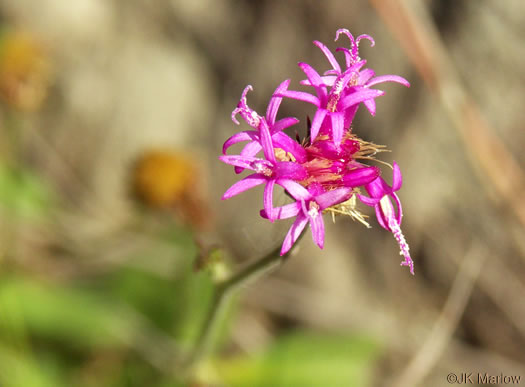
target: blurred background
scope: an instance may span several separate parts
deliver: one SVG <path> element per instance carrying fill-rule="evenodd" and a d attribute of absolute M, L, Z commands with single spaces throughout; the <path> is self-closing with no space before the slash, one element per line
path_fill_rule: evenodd
<path fill-rule="evenodd" d="M 525 3 L 519 0 L 493 1 L 393 0 L 353 1 L 115 0 L 1 0 L 0 11 L 0 386 L 261 386 L 445 386 L 449 373 L 525 376 L 525 260 L 524 149 Z M 268 223 L 259 218 L 262 189 L 222 202 L 219 197 L 237 178 L 230 167 L 217 162 L 223 141 L 238 130 L 229 117 L 247 83 L 254 86 L 247 103 L 262 114 L 273 91 L 282 80 L 292 78 L 292 90 L 303 77 L 296 64 L 302 60 L 323 71 L 329 63 L 311 41 L 320 40 L 335 50 L 334 35 L 338 28 L 375 37 L 375 48 L 363 42 L 360 54 L 378 74 L 398 74 L 411 81 L 411 89 L 386 83 L 374 118 L 361 109 L 354 122 L 354 132 L 365 140 L 387 145 L 392 152 L 381 154 L 386 162 L 398 161 L 403 173 L 404 233 L 411 247 L 416 276 L 399 266 L 398 248 L 393 236 L 378 226 L 369 207 L 360 209 L 371 217 L 371 229 L 345 218 L 328 221 L 324 251 L 318 250 L 307 233 L 294 253 L 280 269 L 243 290 L 232 302 L 210 354 L 189 373 L 183 360 L 194 347 L 214 294 L 214 282 L 281 245 L 289 222 Z M 279 116 L 297 116 L 304 135 L 309 106 L 285 99 Z M 279 196 L 275 204 L 284 204 L 287 198 Z"/>

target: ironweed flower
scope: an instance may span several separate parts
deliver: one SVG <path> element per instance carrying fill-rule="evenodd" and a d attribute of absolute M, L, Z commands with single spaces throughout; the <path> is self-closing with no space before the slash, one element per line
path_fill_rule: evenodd
<path fill-rule="evenodd" d="M 326 46 L 318 41 L 313 42 L 327 58 L 332 67 L 321 75 L 309 65 L 301 62 L 299 66 L 308 78 L 300 83 L 314 88 L 315 95 L 306 92 L 289 90 L 290 80 L 286 80 L 277 87 L 270 100 L 265 116 L 261 116 L 247 105 L 247 92 L 253 89 L 250 85 L 245 88 L 238 104 L 232 113 L 232 120 L 239 125 L 236 116 L 240 115 L 252 129 L 235 134 L 224 143 L 220 160 L 235 167 L 235 172 L 239 173 L 246 169 L 254 172 L 230 187 L 223 195 L 223 199 L 228 199 L 256 186 L 264 184 L 263 205 L 260 215 L 273 222 L 277 219 L 295 218 L 284 240 L 281 250 L 281 256 L 288 252 L 309 223 L 313 240 L 320 248 L 324 248 L 324 229 L 323 213 L 348 215 L 369 226 L 356 207 L 356 197 L 366 205 L 374 207 L 379 224 L 394 235 L 405 258 L 401 265 L 408 266 L 413 275 L 413 263 L 410 257 L 408 245 L 400 229 L 402 214 L 401 202 L 395 192 L 401 188 L 402 178 L 399 166 L 394 161 L 392 188 L 380 177 L 381 171 L 378 167 L 364 164 L 362 160 L 373 160 L 377 153 L 383 151 L 383 147 L 360 139 L 352 133 L 351 124 L 359 106 L 363 104 L 373 116 L 376 111 L 375 98 L 384 95 L 383 91 L 371 87 L 384 82 L 396 82 L 408 87 L 409 83 L 404 78 L 394 75 L 375 76 L 374 70 L 364 68 L 366 61 L 359 57 L 358 45 L 361 40 L 366 39 L 374 46 L 374 41 L 369 35 L 362 35 L 355 38 L 345 28 L 336 32 L 336 40 L 343 34 L 350 40 L 350 48 L 340 47 L 335 51 L 343 52 L 345 59 L 345 68 L 341 67 L 334 55 Z M 285 129 L 300 122 L 295 117 L 288 117 L 277 120 L 277 113 L 284 97 L 312 104 L 316 109 L 307 138 L 294 140 L 285 133 Z M 273 191 L 276 185 L 281 186 L 294 201 L 281 207 L 273 207 Z M 232 145 L 247 141 L 239 155 L 228 155 L 227 151 Z M 361 195 L 361 188 L 367 192 L 369 196 Z"/>

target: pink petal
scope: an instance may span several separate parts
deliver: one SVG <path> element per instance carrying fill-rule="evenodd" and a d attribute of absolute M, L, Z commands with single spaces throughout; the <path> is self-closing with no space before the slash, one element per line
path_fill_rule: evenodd
<path fill-rule="evenodd" d="M 350 128 L 353 120 L 359 107 L 359 103 L 355 105 L 351 106 L 345 110 L 345 121 L 344 126 L 348 128 Z"/>
<path fill-rule="evenodd" d="M 294 99 L 313 104 L 314 105 L 318 107 L 320 106 L 320 102 L 318 98 L 311 94 L 305 92 L 301 92 L 297 91 L 288 90 L 280 94 L 280 96 Z"/>
<path fill-rule="evenodd" d="M 300 211 L 300 205 L 297 201 L 280 207 L 273 208 L 273 212 L 276 219 L 286 219 L 297 216 Z M 259 212 L 263 218 L 268 218 L 268 215 L 264 209 Z"/>
<path fill-rule="evenodd" d="M 394 161 L 393 164 L 393 170 L 392 187 L 392 191 L 397 191 L 401 189 L 402 185 L 402 176 L 400 168 L 398 164 Z"/>
<path fill-rule="evenodd" d="M 273 189 L 275 184 L 275 180 L 273 179 L 269 179 L 266 185 L 264 190 L 263 201 L 265 211 L 269 218 L 272 223 L 275 219 L 275 215 L 273 209 Z"/>
<path fill-rule="evenodd" d="M 376 167 L 361 167 L 363 168 L 358 168 L 350 171 L 346 173 L 343 177 L 343 182 L 346 187 L 357 187 L 365 185 L 370 183 L 380 175 L 380 169 Z"/>
<path fill-rule="evenodd" d="M 388 221 L 385 217 L 380 204 L 379 204 L 375 206 L 375 208 L 376 218 L 381 227 L 382 227 L 388 231 L 391 231 L 387 223 L 388 223 Z"/>
<path fill-rule="evenodd" d="M 357 194 L 358 199 L 366 205 L 370 206 L 374 206 L 378 204 L 380 200 L 379 198 L 372 198 L 359 194 Z"/>
<path fill-rule="evenodd" d="M 258 185 L 265 183 L 267 180 L 267 178 L 261 174 L 252 174 L 234 184 L 226 191 L 222 197 L 222 200 L 228 199 L 241 193 Z"/>
<path fill-rule="evenodd" d="M 375 116 L 376 110 L 376 104 L 374 99 L 369 99 L 364 101 L 363 102 L 363 103 L 368 110 L 372 116 Z"/>
<path fill-rule="evenodd" d="M 320 48 L 332 66 L 334 70 L 338 72 L 338 73 L 342 72 L 339 64 L 335 58 L 332 52 L 322 43 L 318 41 L 314 41 L 313 43 L 319 48 Z"/>
<path fill-rule="evenodd" d="M 365 186 L 365 190 L 366 189 L 370 197 L 380 199 L 384 196 L 390 194 L 392 191 L 391 187 L 380 177 L 378 177 L 370 183 L 366 185 Z"/>
<path fill-rule="evenodd" d="M 322 124 L 326 115 L 328 112 L 326 109 L 318 108 L 314 116 L 311 127 L 310 128 L 310 140 L 312 144 L 314 140 L 315 140 L 320 130 Z"/>
<path fill-rule="evenodd" d="M 280 105 L 283 98 L 275 95 L 286 90 L 290 83 L 289 79 L 283 82 L 276 88 L 268 106 L 266 114 L 266 120 L 271 127 L 275 122 L 276 116 Z"/>
<path fill-rule="evenodd" d="M 327 86 L 333 86 L 334 83 L 337 77 L 336 75 L 327 75 L 322 77 L 323 83 Z"/>
<path fill-rule="evenodd" d="M 336 112 L 329 115 L 331 116 L 332 128 L 332 132 L 333 140 L 337 148 L 338 147 L 339 147 L 341 143 L 343 135 L 344 129 L 344 114 L 340 112 Z"/>
<path fill-rule="evenodd" d="M 310 226 L 312 234 L 312 237 L 314 241 L 319 247 L 319 248 L 323 249 L 324 245 L 324 239 L 325 231 L 323 218 L 321 213 L 318 214 L 318 215 L 310 219 Z"/>
<path fill-rule="evenodd" d="M 397 207 L 396 220 L 399 226 L 402 222 L 402 217 L 403 215 L 401 202 L 398 196 L 397 196 L 394 192 L 391 196 L 396 204 Z"/>
<path fill-rule="evenodd" d="M 334 82 L 337 77 L 337 75 L 325 75 L 329 73 L 329 71 L 327 71 L 324 76 L 321 77 L 323 84 L 328 87 L 333 86 Z M 302 85 L 309 86 L 313 86 L 308 79 L 306 80 L 301 80 L 299 83 Z M 333 71 L 335 70 L 330 70 Z"/>
<path fill-rule="evenodd" d="M 292 197 L 297 200 L 307 200 L 312 198 L 311 194 L 301 185 L 288 179 L 277 179 L 277 183 L 287 190 Z"/>
<path fill-rule="evenodd" d="M 356 104 L 360 103 L 368 99 L 375 98 L 381 96 L 385 94 L 382 90 L 368 89 L 364 89 L 359 91 L 352 93 L 344 97 L 339 103 L 339 111 L 344 111 L 349 107 Z"/>
<path fill-rule="evenodd" d="M 226 152 L 229 147 L 240 142 L 254 140 L 258 140 L 258 132 L 254 131 L 244 131 L 239 133 L 238 133 L 231 136 L 231 137 L 227 139 L 223 145 L 223 154 L 226 155 Z"/>
<path fill-rule="evenodd" d="M 375 74 L 375 73 L 373 70 L 369 69 L 365 69 L 361 71 L 360 71 L 359 75 L 358 82 L 359 85 L 363 85 L 371 79 Z"/>
<path fill-rule="evenodd" d="M 345 62 L 347 67 L 350 67 L 355 58 L 353 57 L 352 53 L 348 48 L 342 47 L 338 47 L 336 50 L 336 52 L 340 52 L 341 51 L 344 53 L 345 57 Z"/>
<path fill-rule="evenodd" d="M 405 79 L 402 77 L 395 75 L 382 75 L 384 76 L 379 76 L 370 80 L 367 84 L 368 87 L 381 83 L 388 82 L 395 82 L 403 85 L 407 87 L 410 87 L 410 83 Z"/>
<path fill-rule="evenodd" d="M 281 256 L 287 253 L 291 248 L 301 234 L 305 227 L 308 222 L 308 220 L 304 214 L 300 213 L 297 216 L 297 218 L 290 228 L 283 242 L 280 254 Z"/>
<path fill-rule="evenodd" d="M 325 86 L 320 75 L 311 66 L 306 63 L 301 62 L 297 65 L 303 70 L 311 84 L 315 89 L 321 102 L 326 100 L 327 91 Z"/>
<path fill-rule="evenodd" d="M 283 149 L 287 152 L 291 153 L 295 158 L 298 163 L 304 163 L 307 159 L 307 155 L 305 149 L 298 143 L 289 137 L 286 133 L 282 132 L 277 132 L 272 136 L 274 144 L 274 147 Z"/>
<path fill-rule="evenodd" d="M 313 86 L 318 86 L 322 85 L 322 81 L 321 77 L 318 73 L 313 67 L 308 64 L 303 62 L 299 62 L 298 65 L 305 74 L 310 82 Z"/>
<path fill-rule="evenodd" d="M 265 119 L 263 118 L 259 127 L 260 129 L 260 133 L 261 143 L 265 158 L 273 163 L 277 162 L 276 161 L 275 154 L 271 137 L 268 125 Z"/>
<path fill-rule="evenodd" d="M 223 162 L 231 165 L 236 166 L 247 169 L 255 170 L 254 164 L 261 164 L 269 167 L 270 169 L 272 166 L 272 164 L 265 160 L 260 159 L 255 157 L 251 157 L 235 155 L 226 155 L 224 156 L 219 156 L 219 159 Z"/>
<path fill-rule="evenodd" d="M 262 147 L 259 142 L 260 141 L 252 141 L 245 145 L 240 154 L 240 156 L 253 158 L 262 148 Z M 237 174 L 241 173 L 244 169 L 244 168 L 237 166 L 236 165 L 234 169 Z"/>
<path fill-rule="evenodd" d="M 271 127 L 271 131 L 272 135 L 277 132 L 279 132 L 299 122 L 300 121 L 296 118 L 292 117 L 288 117 L 280 120 L 274 123 L 275 124 Z"/>
<path fill-rule="evenodd" d="M 352 193 L 352 188 L 337 188 L 339 189 L 332 190 L 317 196 L 314 200 L 319 204 L 321 211 L 332 206 L 343 202 L 347 200 L 351 197 Z"/>

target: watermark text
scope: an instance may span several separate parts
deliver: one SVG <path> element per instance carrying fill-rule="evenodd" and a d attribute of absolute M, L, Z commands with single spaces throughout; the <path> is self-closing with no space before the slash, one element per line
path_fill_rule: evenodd
<path fill-rule="evenodd" d="M 492 374 L 485 372 L 462 372 L 460 373 L 449 373 L 446 378 L 449 384 L 476 384 L 481 385 L 485 384 L 506 385 L 516 385 L 521 384 L 522 380 L 521 375 L 507 375 L 502 373 L 498 374 Z"/>

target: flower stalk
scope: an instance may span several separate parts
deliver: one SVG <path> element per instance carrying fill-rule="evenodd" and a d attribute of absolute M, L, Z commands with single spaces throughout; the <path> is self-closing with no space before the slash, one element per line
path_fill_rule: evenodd
<path fill-rule="evenodd" d="M 265 256 L 251 263 L 226 279 L 219 282 L 216 287 L 212 302 L 199 333 L 196 344 L 185 365 L 184 369 L 188 371 L 192 369 L 209 354 L 214 342 L 216 341 L 218 331 L 232 298 L 240 289 L 249 285 L 277 268 L 286 260 L 290 253 L 279 255 L 280 248 L 276 248 Z"/>

